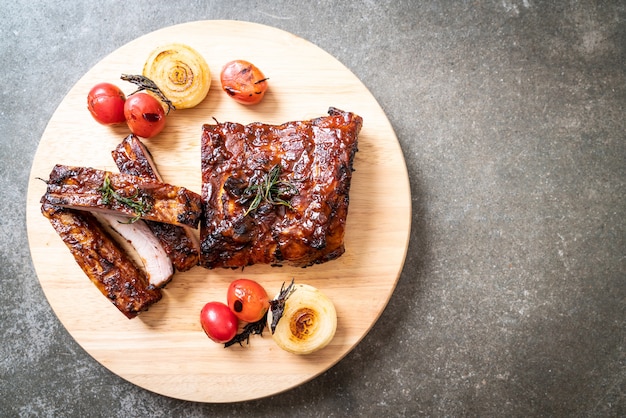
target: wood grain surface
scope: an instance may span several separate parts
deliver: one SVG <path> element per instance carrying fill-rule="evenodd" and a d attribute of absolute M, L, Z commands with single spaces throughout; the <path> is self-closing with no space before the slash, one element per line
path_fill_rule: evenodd
<path fill-rule="evenodd" d="M 69 92 L 52 117 L 42 137 L 31 170 L 27 204 L 27 226 L 32 259 L 43 290 L 56 315 L 76 341 L 103 366 L 136 385 L 167 396 L 201 402 L 234 402 L 269 396 L 300 385 L 330 368 L 354 348 L 371 328 L 388 303 L 402 269 L 407 250 L 411 219 L 410 187 L 402 151 L 386 115 L 365 86 L 346 67 L 318 47 L 290 33 L 262 25 L 236 21 L 198 21 L 170 27 L 143 36 L 111 53 L 83 76 Z M 44 180 L 56 163 L 116 170 L 110 152 L 128 133 L 124 126 L 110 127 L 97 124 L 86 111 L 86 94 L 96 82 L 107 81 L 119 85 L 128 95 L 135 87 L 119 79 L 121 74 L 140 74 L 144 61 L 153 48 L 171 42 L 184 42 L 203 54 L 212 72 L 212 87 L 206 99 L 196 108 L 172 112 L 163 131 L 153 139 L 145 140 L 165 181 L 200 193 L 200 137 L 202 124 L 217 121 L 280 123 L 325 115 L 329 105 L 359 114 L 364 120 L 355 161 L 346 231 L 346 253 L 334 261 L 304 269 L 285 267 L 253 266 L 240 270 L 209 270 L 199 267 L 174 276 L 161 301 L 135 319 L 127 320 L 91 283 L 40 211 L 39 201 L 45 190 Z M 228 284 L 240 276 L 258 280 L 273 295 L 290 279 L 316 286 L 330 297 L 338 311 L 338 328 L 334 340 L 325 349 L 305 357 L 286 353 L 274 344 L 268 332 L 251 338 L 249 345 L 226 348 L 207 339 L 199 324 L 199 312 L 206 301 L 225 301 Z M 223 65 L 232 59 L 246 59 L 258 65 L 269 79 L 269 89 L 261 105 L 247 107 L 234 102 L 221 89 L 218 76 Z"/>

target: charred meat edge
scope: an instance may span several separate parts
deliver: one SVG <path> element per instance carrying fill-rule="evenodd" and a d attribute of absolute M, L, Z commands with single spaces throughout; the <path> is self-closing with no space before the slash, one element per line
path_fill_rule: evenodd
<path fill-rule="evenodd" d="M 147 278 L 144 274 L 101 226 L 91 213 L 53 206 L 43 199 L 41 210 L 44 216 L 48 219 L 55 230 L 69 249 L 78 264 L 92 282 L 127 318 L 132 319 L 162 298 L 161 290 L 150 285 Z"/>
<path fill-rule="evenodd" d="M 180 226 L 152 221 L 145 221 L 147 225 L 160 242 L 177 271 L 186 271 L 197 265 L 199 261 L 199 241 L 191 228 L 186 226 Z M 162 182 L 159 172 L 149 151 L 137 136 L 130 134 L 112 152 L 112 156 L 121 173 L 137 176 Z"/>
<path fill-rule="evenodd" d="M 51 205 L 83 210 L 109 212 L 120 216 L 139 217 L 143 219 L 197 228 L 202 212 L 202 201 L 199 195 L 184 188 L 132 175 L 111 172 L 88 167 L 80 167 L 60 165 L 56 165 L 53 169 L 47 182 L 47 189 L 45 198 Z M 110 187 L 120 198 L 110 199 L 106 202 L 103 198 L 103 188 L 105 181 L 109 182 Z M 122 199 L 140 202 L 145 210 L 139 213 Z"/>

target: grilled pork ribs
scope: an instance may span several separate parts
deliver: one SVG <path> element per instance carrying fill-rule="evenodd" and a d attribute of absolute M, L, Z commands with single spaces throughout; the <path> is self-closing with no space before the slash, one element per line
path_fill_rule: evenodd
<path fill-rule="evenodd" d="M 129 319 L 161 299 L 160 283 L 151 283 L 149 274 L 138 268 L 97 219 L 99 213 L 138 219 L 142 218 L 161 242 L 169 258 L 181 272 L 198 264 L 206 268 L 240 268 L 254 264 L 287 265 L 305 267 L 336 259 L 345 252 L 344 239 L 354 158 L 357 151 L 358 137 L 363 121 L 359 115 L 330 107 L 328 116 L 276 125 L 257 123 L 246 125 L 228 122 L 204 125 L 201 140 L 201 165 L 202 185 L 201 196 L 184 188 L 163 183 L 147 150 L 136 137 L 129 136 L 112 153 L 121 174 L 87 167 L 54 166 L 41 200 L 42 212 L 71 251 L 77 262 L 94 284 Z M 199 263 L 197 238 L 190 229 L 200 226 L 200 246 Z"/>
<path fill-rule="evenodd" d="M 53 227 L 70 250 L 77 263 L 97 288 L 129 319 L 133 318 L 142 311 L 147 310 L 149 306 L 159 301 L 162 296 L 161 290 L 150 285 L 145 273 L 137 267 L 124 251 L 104 229 L 90 212 L 58 207 L 50 204 L 44 200 L 41 209 L 44 216 L 49 219 Z"/>
<path fill-rule="evenodd" d="M 255 264 L 288 265 L 304 267 L 335 259 L 344 253 L 344 232 L 348 210 L 350 186 L 359 133 L 363 123 L 361 116 L 330 107 L 328 116 L 276 125 L 257 123 L 245 125 L 230 122 L 204 125 L 201 142 L 202 194 L 204 209 L 200 224 L 201 254 L 199 264 L 207 268 L 237 268 Z"/>
<path fill-rule="evenodd" d="M 177 271 L 186 271 L 197 265 L 199 260 L 199 242 L 190 226 L 173 225 L 168 223 L 149 221 L 145 221 L 149 228 L 159 241 L 171 260 Z M 128 135 L 112 152 L 112 156 L 121 173 L 142 177 L 163 182 L 149 151 L 136 135 Z"/>
<path fill-rule="evenodd" d="M 81 210 L 109 212 L 116 215 L 132 217 L 184 226 L 197 227 L 202 209 L 201 196 L 182 187 L 159 182 L 152 179 L 127 174 L 115 173 L 88 167 L 77 167 L 61 165 L 55 165 L 47 182 L 47 189 L 44 198 L 52 205 Z"/>

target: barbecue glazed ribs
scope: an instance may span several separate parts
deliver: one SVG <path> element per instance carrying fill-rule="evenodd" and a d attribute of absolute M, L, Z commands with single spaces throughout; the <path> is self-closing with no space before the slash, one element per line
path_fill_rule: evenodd
<path fill-rule="evenodd" d="M 287 265 L 304 267 L 335 259 L 344 253 L 344 233 L 349 201 L 349 192 L 358 137 L 362 124 L 362 117 L 330 107 L 328 116 L 305 121 L 288 122 L 281 125 L 222 123 L 204 125 L 201 142 L 202 194 L 204 212 L 200 222 L 201 254 L 200 264 L 207 268 L 223 267 L 234 268 L 256 264 Z"/>
<path fill-rule="evenodd" d="M 202 209 L 201 196 L 182 187 L 159 182 L 152 179 L 124 174 L 120 174 L 88 167 L 77 167 L 57 165 L 51 170 L 44 199 L 52 205 L 82 210 L 109 212 L 118 215 L 192 227 L 197 228 Z"/>
<path fill-rule="evenodd" d="M 145 221 L 147 225 L 159 242 L 178 271 L 186 271 L 197 265 L 199 260 L 199 242 L 190 227 L 152 221 Z M 137 136 L 130 134 L 112 151 L 112 156 L 121 173 L 137 176 L 162 182 L 162 178 L 158 172 L 155 164 L 149 151 Z"/>
<path fill-rule="evenodd" d="M 41 208 L 42 212 L 70 250 L 78 264 L 100 291 L 129 319 L 134 318 L 139 313 L 160 300 L 162 296 L 161 290 L 150 285 L 146 276 L 106 232 L 91 213 L 52 206 L 44 200 Z"/>

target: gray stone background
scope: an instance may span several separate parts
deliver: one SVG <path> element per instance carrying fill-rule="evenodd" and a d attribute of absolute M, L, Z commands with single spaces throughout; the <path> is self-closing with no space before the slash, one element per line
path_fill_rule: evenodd
<path fill-rule="evenodd" d="M 240 416 L 621 416 L 625 415 L 626 243 L 626 7 L 625 2 L 509 0 L 444 1 L 299 1 L 46 1 L 3 1 L 0 23 L 0 188 L 1 268 L 0 279 L 0 416 Z M 370 333 L 346 358 L 315 380 L 280 395 L 250 402 L 231 404 L 197 404 L 171 399 L 140 389 L 104 369 L 74 342 L 52 312 L 38 283 L 29 254 L 25 218 L 26 191 L 30 165 L 46 123 L 71 86 L 104 56 L 139 36 L 172 24 L 205 19 L 240 19 L 274 26 L 309 40 L 339 59 L 363 81 L 384 108 L 399 138 L 410 174 L 413 209 L 411 239 L 405 266 L 389 305 Z"/>

